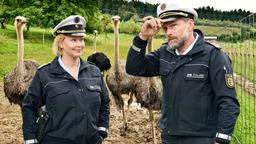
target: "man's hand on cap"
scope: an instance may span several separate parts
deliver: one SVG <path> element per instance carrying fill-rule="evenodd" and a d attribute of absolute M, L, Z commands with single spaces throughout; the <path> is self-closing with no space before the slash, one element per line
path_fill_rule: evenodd
<path fill-rule="evenodd" d="M 160 31 L 161 27 L 161 22 L 162 20 L 157 18 L 153 18 L 153 19 L 148 20 L 144 22 L 141 28 L 141 30 L 139 34 L 140 38 L 143 40 L 147 40 L 157 33 L 158 32 Z"/>

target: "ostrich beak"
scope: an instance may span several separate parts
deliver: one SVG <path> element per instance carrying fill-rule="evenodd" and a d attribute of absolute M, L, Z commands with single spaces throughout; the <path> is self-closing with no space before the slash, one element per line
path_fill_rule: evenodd
<path fill-rule="evenodd" d="M 21 23 L 26 24 L 29 22 L 26 20 L 25 20 Z"/>

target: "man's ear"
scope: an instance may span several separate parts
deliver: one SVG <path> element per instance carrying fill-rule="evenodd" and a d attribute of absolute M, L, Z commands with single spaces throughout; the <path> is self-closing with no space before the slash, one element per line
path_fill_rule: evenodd
<path fill-rule="evenodd" d="M 190 19 L 188 20 L 189 26 L 189 30 L 192 31 L 193 31 L 194 27 L 194 20 Z"/>

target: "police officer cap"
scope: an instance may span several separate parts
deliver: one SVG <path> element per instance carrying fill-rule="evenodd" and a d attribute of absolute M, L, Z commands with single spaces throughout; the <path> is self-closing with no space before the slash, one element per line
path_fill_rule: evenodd
<path fill-rule="evenodd" d="M 55 37 L 60 34 L 62 34 L 74 36 L 85 36 L 85 29 L 86 23 L 85 19 L 81 16 L 77 15 L 72 15 L 63 20 L 56 26 L 55 27 L 52 32 L 52 35 Z"/>
<path fill-rule="evenodd" d="M 198 15 L 196 11 L 191 7 L 185 4 L 176 2 L 168 2 L 168 1 L 165 3 L 161 3 L 157 8 L 157 15 L 159 18 L 164 20 L 164 22 L 173 21 L 177 19 L 178 18 L 187 17 L 185 18 L 190 18 L 196 20 L 198 17 Z"/>

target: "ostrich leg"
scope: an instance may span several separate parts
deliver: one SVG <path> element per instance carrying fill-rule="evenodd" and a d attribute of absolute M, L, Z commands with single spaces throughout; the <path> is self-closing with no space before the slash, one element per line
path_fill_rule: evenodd
<path fill-rule="evenodd" d="M 121 107 L 122 112 L 123 116 L 123 125 L 121 129 L 121 136 L 124 136 L 128 126 L 127 125 L 126 117 L 125 113 L 124 104 L 122 104 Z"/>
<path fill-rule="evenodd" d="M 130 106 L 133 101 L 133 93 L 129 93 L 128 108 L 128 112 L 129 112 Z"/>
<path fill-rule="evenodd" d="M 157 144 L 156 135 L 154 125 L 154 119 L 155 121 L 154 116 L 153 110 L 149 108 L 149 117 L 151 124 L 151 130 L 153 139 L 153 143 L 156 144 Z"/>

